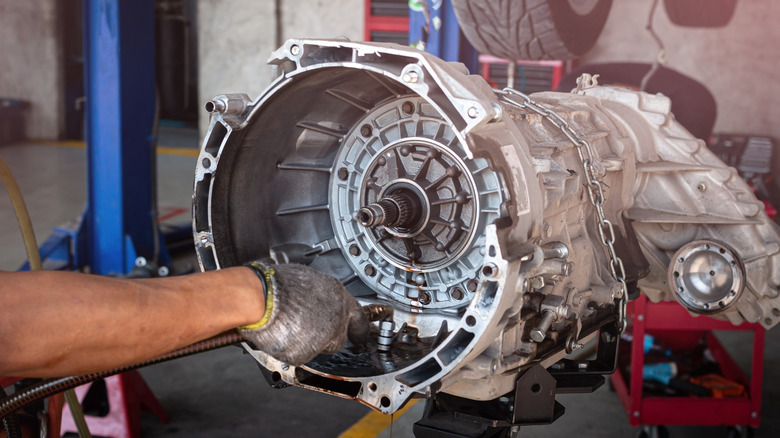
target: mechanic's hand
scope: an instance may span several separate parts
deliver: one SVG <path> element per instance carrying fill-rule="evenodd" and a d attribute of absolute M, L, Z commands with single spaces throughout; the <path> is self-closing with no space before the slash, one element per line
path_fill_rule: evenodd
<path fill-rule="evenodd" d="M 353 344 L 361 345 L 366 342 L 368 335 L 368 319 L 361 306 L 344 288 L 338 280 L 304 265 L 292 264 L 268 265 L 258 262 L 253 262 L 246 265 L 255 271 L 265 281 L 266 311 L 262 321 L 238 328 L 242 336 L 257 348 L 278 360 L 296 366 L 308 362 L 320 353 L 331 354 L 338 352 L 344 347 L 347 337 Z"/>

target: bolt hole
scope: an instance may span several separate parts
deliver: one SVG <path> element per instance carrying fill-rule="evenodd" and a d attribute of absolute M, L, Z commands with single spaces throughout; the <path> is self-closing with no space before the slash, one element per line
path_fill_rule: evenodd
<path fill-rule="evenodd" d="M 391 401 L 387 396 L 383 396 L 380 400 L 380 405 L 385 408 L 386 408 L 390 407 L 391 403 Z"/>
<path fill-rule="evenodd" d="M 673 274 L 674 278 L 678 278 L 680 276 L 679 272 L 675 271 Z"/>
<path fill-rule="evenodd" d="M 340 180 L 345 181 L 347 180 L 349 175 L 349 171 L 344 167 L 340 167 L 337 172 L 337 176 Z"/>
<path fill-rule="evenodd" d="M 540 384 L 536 383 L 534 383 L 531 387 L 531 391 L 534 393 L 539 393 L 541 390 L 542 389 Z"/>
<path fill-rule="evenodd" d="M 725 307 L 726 305 L 724 301 L 721 301 L 718 303 L 721 308 Z"/>
<path fill-rule="evenodd" d="M 771 318 L 765 318 L 764 322 L 766 326 L 767 325 L 771 325 L 773 321 Z"/>
<path fill-rule="evenodd" d="M 492 277 L 494 272 L 494 271 L 493 267 L 489 265 L 485 265 L 482 269 L 482 274 L 486 277 Z"/>
<path fill-rule="evenodd" d="M 463 299 L 465 294 L 464 294 L 463 290 L 459 288 L 455 288 L 452 292 L 451 295 L 453 299 L 457 300 L 461 300 Z"/>
<path fill-rule="evenodd" d="M 678 260 L 678 262 L 682 263 L 686 260 L 682 257 L 680 257 Z"/>
<path fill-rule="evenodd" d="M 204 106 L 205 110 L 209 113 L 213 113 L 215 111 L 216 107 L 214 103 L 215 102 L 209 101 L 207 102 L 206 102 Z"/>
<path fill-rule="evenodd" d="M 211 166 L 211 160 L 208 158 L 203 158 L 202 162 L 202 166 L 206 169 L 210 168 Z"/>
<path fill-rule="evenodd" d="M 410 101 L 409 103 L 408 101 L 403 103 L 401 109 L 404 114 L 409 115 L 413 114 L 414 112 L 414 106 Z"/>
<path fill-rule="evenodd" d="M 364 137 L 366 137 L 366 138 L 371 136 L 373 132 L 373 129 L 371 125 L 365 124 L 361 126 L 360 130 L 360 134 Z"/>
<path fill-rule="evenodd" d="M 709 271 L 709 275 L 711 276 L 715 276 L 715 272 L 713 271 Z"/>
<path fill-rule="evenodd" d="M 273 382 L 280 382 L 282 379 L 282 377 L 280 373 L 278 372 L 273 372 L 271 377 Z"/>
<path fill-rule="evenodd" d="M 474 316 L 470 315 L 466 317 L 466 324 L 470 327 L 472 327 L 476 325 L 476 319 Z"/>
<path fill-rule="evenodd" d="M 368 387 L 369 391 L 374 392 L 376 392 L 377 388 L 377 384 L 373 382 L 370 382 L 368 385 Z"/>
<path fill-rule="evenodd" d="M 428 292 L 424 291 L 420 291 L 419 293 L 418 300 L 422 305 L 427 305 L 431 303 L 431 296 Z"/>
<path fill-rule="evenodd" d="M 467 282 L 467 290 L 471 291 L 469 292 L 474 292 L 476 291 L 478 286 L 478 282 L 477 281 L 472 279 Z"/>
<path fill-rule="evenodd" d="M 723 248 L 720 248 L 719 251 L 721 254 L 725 254 L 726 252 L 727 251 Z"/>
<path fill-rule="evenodd" d="M 495 246 L 491 245 L 489 248 L 489 249 L 488 253 L 490 257 L 495 257 L 496 255 L 496 250 Z"/>
<path fill-rule="evenodd" d="M 376 275 L 376 269 L 375 267 L 371 265 L 367 265 L 364 269 L 365 274 L 370 277 L 372 277 Z"/>
<path fill-rule="evenodd" d="M 349 247 L 349 251 L 350 255 L 355 256 L 355 257 L 360 255 L 361 253 L 361 251 L 359 247 L 355 244 L 354 244 Z"/>
<path fill-rule="evenodd" d="M 772 311 L 773 316 L 778 317 L 780 317 L 780 309 L 776 308 L 773 308 Z"/>

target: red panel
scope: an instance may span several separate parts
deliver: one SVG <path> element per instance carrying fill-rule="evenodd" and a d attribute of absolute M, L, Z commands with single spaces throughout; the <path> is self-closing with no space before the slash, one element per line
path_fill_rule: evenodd
<path fill-rule="evenodd" d="M 628 416 L 630 425 L 701 425 L 705 426 L 726 425 L 746 425 L 758 428 L 760 421 L 761 395 L 763 368 L 765 329 L 758 324 L 745 323 L 739 326 L 707 317 L 693 317 L 676 302 L 650 303 L 644 295 L 629 304 L 629 315 L 632 323 L 630 329 L 634 339 L 631 352 L 631 369 L 638 370 L 644 367 L 643 339 L 646 333 L 651 333 L 673 348 L 679 348 L 686 343 L 696 345 L 702 336 L 706 336 L 708 346 L 727 378 L 746 384 L 749 388 L 748 397 L 724 399 L 685 397 L 642 397 L 642 373 L 632 373 L 628 383 L 620 370 L 611 376 L 611 380 Z M 753 331 L 753 355 L 750 381 L 744 374 L 713 334 L 712 330 L 730 330 Z"/>
<path fill-rule="evenodd" d="M 364 20 L 364 41 L 371 41 L 371 31 L 377 31 L 408 33 L 409 29 L 409 17 L 376 16 L 371 14 L 371 0 L 366 0 L 364 6 L 365 13 Z"/>
<path fill-rule="evenodd" d="M 19 378 L 11 377 L 0 377 L 0 387 L 4 388 L 11 385 L 16 382 L 20 380 Z"/>

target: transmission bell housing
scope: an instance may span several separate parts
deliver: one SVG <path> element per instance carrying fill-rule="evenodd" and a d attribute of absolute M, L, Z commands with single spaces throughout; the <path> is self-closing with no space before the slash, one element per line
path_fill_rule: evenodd
<path fill-rule="evenodd" d="M 196 168 L 193 201 L 194 239 L 201 269 L 214 270 L 264 258 L 277 263 L 302 263 L 337 278 L 362 305 L 392 310 L 373 323 L 368 347 L 348 346 L 336 355 L 321 355 L 301 367 L 287 365 L 248 344 L 242 345 L 278 385 L 293 385 L 354 399 L 387 414 L 397 411 L 412 395 L 429 396 L 435 390 L 472 400 L 491 400 L 513 391 L 519 375 L 533 363 L 549 367 L 606 324 L 621 322 L 625 301 L 642 292 L 655 301 L 672 298 L 694 314 L 740 323 L 748 321 L 770 328 L 780 322 L 780 234 L 744 181 L 674 120 L 668 97 L 585 83 L 573 93 L 544 92 L 529 96 L 492 89 L 482 77 L 471 75 L 461 63 L 449 63 L 414 49 L 393 44 L 291 39 L 269 58 L 279 77 L 255 100 L 243 94 L 219 95 L 205 105 L 211 116 Z"/>

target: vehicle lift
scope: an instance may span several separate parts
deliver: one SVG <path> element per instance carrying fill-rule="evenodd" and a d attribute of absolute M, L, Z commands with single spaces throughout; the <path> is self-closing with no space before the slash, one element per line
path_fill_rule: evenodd
<path fill-rule="evenodd" d="M 87 204 L 81 217 L 69 224 L 55 229 L 40 248 L 41 258 L 47 268 L 82 270 L 101 275 L 127 275 L 136 267 L 169 266 L 170 259 L 159 228 L 156 201 L 156 131 L 157 117 L 155 79 L 155 0 L 82 0 L 87 168 Z M 140 433 L 140 407 L 148 408 L 165 422 L 168 416 L 136 370 L 106 379 L 110 411 L 104 418 L 86 418 L 93 433 L 110 437 L 137 437 Z M 58 412 L 63 399 L 59 396 L 50 401 L 48 428 L 51 436 L 60 436 L 60 432 L 75 432 L 66 409 Z M 87 394 L 87 388 L 77 388 L 80 400 Z M 13 380 L 0 377 L 0 385 L 9 385 Z M 149 276 L 157 275 L 157 268 L 142 275 Z M 60 431 L 60 413 L 64 413 L 63 429 Z M 20 270 L 30 269 L 26 263 Z"/>

